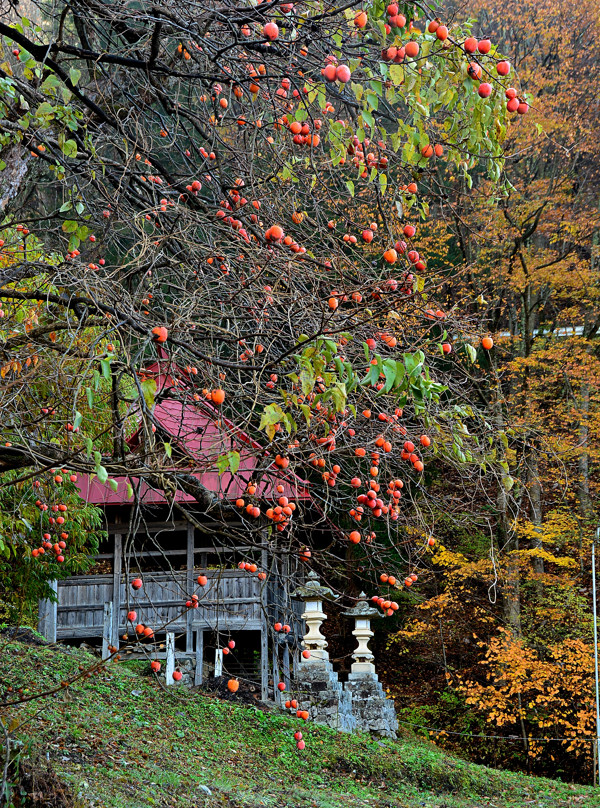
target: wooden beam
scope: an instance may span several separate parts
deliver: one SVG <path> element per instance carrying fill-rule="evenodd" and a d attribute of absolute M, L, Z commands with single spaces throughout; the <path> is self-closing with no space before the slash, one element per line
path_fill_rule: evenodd
<path fill-rule="evenodd" d="M 226 606 L 233 604 L 256 604 L 260 602 L 260 598 L 255 597 L 253 598 L 228 598 L 226 603 L 222 600 L 200 600 L 198 609 L 192 610 L 192 615 L 201 611 L 203 606 L 214 607 L 218 607 L 227 617 L 227 611 Z M 134 606 L 139 609 L 143 607 L 158 610 L 161 608 L 182 606 L 182 600 L 160 600 L 148 601 L 136 600 Z M 70 612 L 78 612 L 82 610 L 91 611 L 97 611 L 102 610 L 103 606 L 97 603 L 79 603 L 75 605 L 58 606 L 59 613 Z"/>
<path fill-rule="evenodd" d="M 261 687 L 261 698 L 263 702 L 268 700 L 268 677 L 269 667 L 268 644 L 268 597 L 269 585 L 268 581 L 260 587 L 261 613 L 261 644 L 260 649 Z M 261 551 L 261 566 L 262 570 L 267 571 L 268 567 L 268 553 L 265 546 Z"/>
<path fill-rule="evenodd" d="M 114 534 L 113 565 L 113 613 L 112 636 L 112 644 L 118 648 L 119 646 L 119 627 L 121 602 L 120 593 L 121 581 L 122 559 L 122 534 Z"/>
<path fill-rule="evenodd" d="M 195 529 L 193 524 L 188 523 L 187 528 L 187 545 L 186 568 L 186 594 L 189 599 L 194 589 L 193 579 L 194 573 L 194 541 Z M 192 610 L 189 608 L 186 618 L 186 652 L 191 653 L 193 649 Z"/>
<path fill-rule="evenodd" d="M 266 620 L 261 627 L 261 697 L 262 701 L 267 701 L 268 697 L 268 634 L 266 624 Z"/>
<path fill-rule="evenodd" d="M 59 587 L 68 586 L 79 586 L 84 584 L 97 585 L 102 582 L 112 582 L 112 573 L 73 576 L 59 582 Z M 231 578 L 243 578 L 247 577 L 248 573 L 237 569 L 214 569 L 204 570 L 204 574 L 211 580 Z M 174 579 L 185 580 L 185 575 L 184 571 L 164 572 L 155 571 L 144 574 L 153 582 L 171 581 Z M 185 554 L 186 550 L 181 552 Z"/>
<path fill-rule="evenodd" d="M 286 690 L 289 691 L 291 688 L 290 665 L 290 659 L 289 646 L 286 642 L 283 649 L 283 656 L 282 660 L 283 670 L 283 680 L 286 686 Z"/>
<path fill-rule="evenodd" d="M 278 645 L 274 641 L 272 648 L 272 661 L 273 683 L 273 700 L 279 705 L 281 701 L 280 692 L 277 687 L 280 680 L 278 653 Z"/>
<path fill-rule="evenodd" d="M 154 533 L 160 531 L 168 531 L 173 532 L 186 530 L 188 524 L 187 520 L 181 521 L 177 520 L 172 522 L 153 522 L 145 524 L 139 532 L 139 535 L 146 535 L 149 533 Z M 222 531 L 223 526 L 223 522 L 209 521 L 202 521 L 203 527 L 215 529 L 216 532 Z M 106 528 L 108 533 L 118 532 L 123 530 L 123 523 L 109 523 Z M 246 525 L 238 519 L 225 522 L 228 528 L 237 528 L 244 529 Z"/>

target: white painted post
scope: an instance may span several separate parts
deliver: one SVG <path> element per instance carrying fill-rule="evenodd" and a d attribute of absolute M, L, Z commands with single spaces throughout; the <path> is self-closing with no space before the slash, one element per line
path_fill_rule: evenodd
<path fill-rule="evenodd" d="M 102 644 L 102 659 L 106 659 L 112 654 L 109 650 L 109 646 L 113 645 L 112 639 L 113 631 L 113 605 L 112 601 L 104 603 L 103 629 Z"/>
<path fill-rule="evenodd" d="M 166 632 L 166 655 L 165 678 L 165 684 L 169 686 L 174 684 L 173 674 L 175 670 L 175 636 L 173 632 Z"/>
<path fill-rule="evenodd" d="M 221 648 L 217 647 L 215 650 L 214 678 L 222 676 L 223 671 L 223 653 Z"/>

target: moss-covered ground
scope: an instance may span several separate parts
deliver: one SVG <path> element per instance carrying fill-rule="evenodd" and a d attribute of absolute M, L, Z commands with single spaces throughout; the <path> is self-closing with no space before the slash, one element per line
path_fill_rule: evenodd
<path fill-rule="evenodd" d="M 44 698 L 1 709 L 0 715 L 14 735 L 13 754 L 20 768 L 12 767 L 13 805 L 96 806 L 100 808 L 187 807 L 272 808 L 508 808 L 561 808 L 568 805 L 600 808 L 600 790 L 478 766 L 446 754 L 431 744 L 410 738 L 393 741 L 374 740 L 362 734 L 348 735 L 310 724 L 302 726 L 307 748 L 298 752 L 293 736 L 299 722 L 275 709 L 226 701 L 182 687 L 162 688 L 146 663 L 120 662 L 109 666 L 108 670 Z M 50 689 L 98 660 L 85 651 L 10 639 L 0 635 L 0 698 L 2 702 Z"/>

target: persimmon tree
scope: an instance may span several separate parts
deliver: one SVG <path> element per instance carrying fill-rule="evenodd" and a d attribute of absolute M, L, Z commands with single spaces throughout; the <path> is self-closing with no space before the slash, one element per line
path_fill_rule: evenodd
<path fill-rule="evenodd" d="M 393 561 L 379 605 L 392 615 L 395 588 L 413 585 L 423 556 L 434 546 L 427 467 L 451 468 L 458 485 L 473 490 L 495 475 L 511 484 L 506 470 L 490 452 L 496 428 L 476 405 L 471 364 L 492 375 L 488 339 L 455 309 L 441 310 L 438 287 L 414 241 L 440 188 L 435 175 L 441 161 L 460 174 L 467 188 L 476 169 L 500 187 L 508 103 L 516 97 L 523 115 L 528 103 L 508 89 L 510 67 L 487 39 L 473 45 L 470 28 L 428 19 L 419 4 L 171 2 L 161 4 L 83 1 L 39 5 L 39 19 L 17 21 L 9 12 L 0 23 L 6 58 L 0 72 L 5 194 L 0 280 L 3 443 L 0 470 L 13 486 L 63 468 L 116 487 L 115 477 L 142 479 L 173 496 L 178 489 L 195 497 L 194 511 L 208 512 L 232 545 L 249 537 L 302 551 L 313 525 L 326 525 L 341 540 L 319 558 L 324 567 L 349 553 L 376 584 L 386 559 Z M 250 435 L 257 470 L 245 497 L 234 504 L 197 480 L 198 457 L 170 443 L 157 425 L 153 407 L 167 396 L 206 411 L 233 443 L 200 463 L 223 474 L 241 474 L 238 436 Z M 309 483 L 312 507 L 260 501 L 255 492 L 261 476 L 275 474 Z M 168 389 L 146 370 L 154 359 L 171 382 Z M 143 430 L 135 451 L 127 442 L 133 421 Z M 446 490 L 437 507 L 451 509 L 455 496 Z M 40 549 L 36 525 L 28 550 Z M 235 507 L 241 528 L 224 517 Z"/>

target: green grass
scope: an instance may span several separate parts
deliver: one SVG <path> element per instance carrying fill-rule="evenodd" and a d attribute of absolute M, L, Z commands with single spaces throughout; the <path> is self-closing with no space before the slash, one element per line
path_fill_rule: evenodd
<path fill-rule="evenodd" d="M 299 723 L 277 711 L 262 711 L 256 707 L 233 704 L 176 687 L 164 691 L 146 671 L 146 663 L 120 663 L 109 667 L 108 671 L 44 699 L 10 708 L 9 720 L 21 723 L 15 731 L 26 767 L 40 766 L 43 773 L 48 765 L 70 789 L 73 801 L 51 804 L 101 808 L 140 808 L 147 806 L 187 808 L 257 808 L 262 805 L 271 808 L 423 808 L 561 808 L 566 805 L 600 808 L 600 797 L 594 789 L 477 766 L 448 755 L 432 745 L 418 740 L 378 741 L 361 734 L 347 735 L 314 725 L 303 725 L 307 748 L 299 753 L 292 735 Z M 24 695 L 55 685 L 96 659 L 83 651 L 19 643 L 0 638 L 0 698 L 5 696 L 7 687 L 22 688 Z M 211 789 L 210 796 L 200 786 Z"/>

